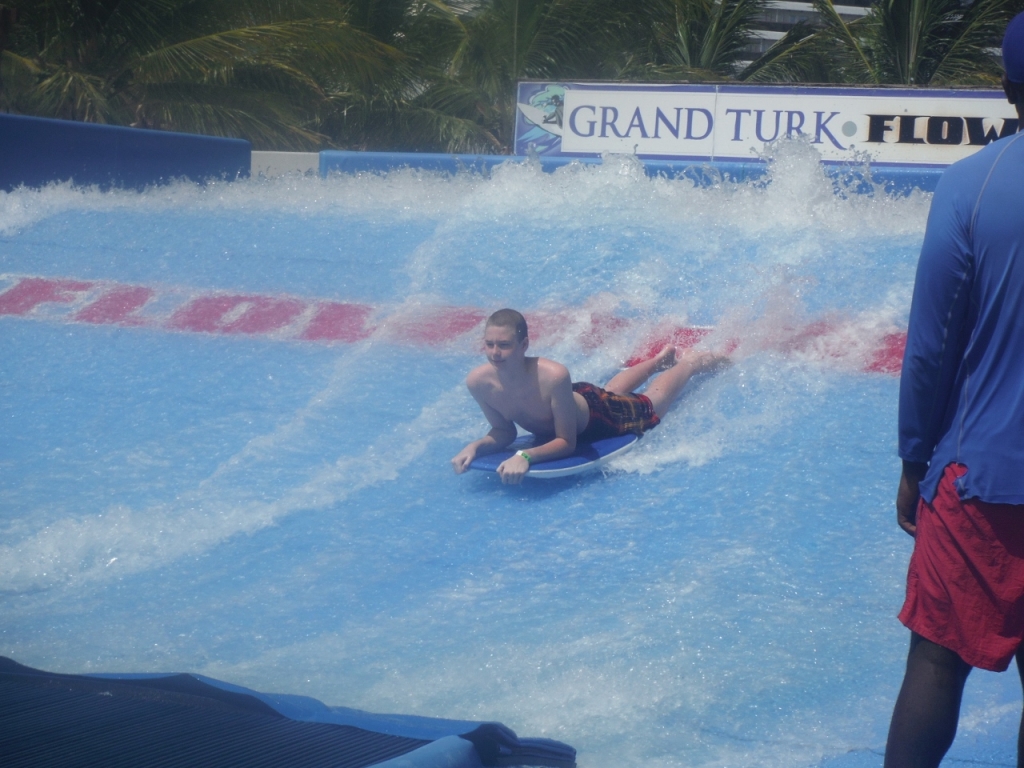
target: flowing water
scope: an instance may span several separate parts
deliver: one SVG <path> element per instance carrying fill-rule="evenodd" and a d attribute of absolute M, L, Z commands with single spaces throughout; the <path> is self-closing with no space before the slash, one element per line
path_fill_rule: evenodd
<path fill-rule="evenodd" d="M 184 183 L 138 193 L 57 187 L 0 194 L 0 292 L 34 284 L 59 293 L 0 315 L 0 651 L 31 666 L 63 672 L 183 671 L 371 711 L 502 721 L 522 735 L 553 737 L 578 747 L 580 767 L 878 765 L 908 639 L 897 619 L 911 542 L 894 524 L 897 376 L 864 370 L 881 338 L 903 330 L 930 196 L 837 195 L 809 146 L 777 146 L 770 181 L 696 188 L 688 181 L 651 180 L 628 158 L 546 174 L 530 166 L 500 167 L 488 178 L 403 171 L 379 176 L 291 177 L 198 187 Z M 691 383 L 665 421 L 605 472 L 507 488 L 481 472 L 454 476 L 448 459 L 487 428 L 462 379 L 481 360 L 476 317 L 504 305 L 543 319 L 530 350 L 568 364 L 575 378 L 602 383 L 663 324 L 714 326 L 703 346 L 736 346 L 734 366 Z M 972 678 L 953 758 L 1012 764 L 1020 687 L 1013 673 Z M 352 339 L 302 340 L 316 301 L 358 306 L 372 322 Z M 84 308 L 112 289 L 144 291 L 139 311 L 85 322 Z M 233 295 L 209 328 L 179 323 L 182 308 Z M 284 320 L 233 327 L 258 302 L 291 309 Z M 470 318 L 437 330 L 422 318 Z"/>

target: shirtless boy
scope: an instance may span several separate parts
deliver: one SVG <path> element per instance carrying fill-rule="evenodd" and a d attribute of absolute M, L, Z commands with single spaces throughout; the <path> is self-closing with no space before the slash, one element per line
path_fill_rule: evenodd
<path fill-rule="evenodd" d="M 487 435 L 465 446 L 451 461 L 456 473 L 462 474 L 476 457 L 500 451 L 517 438 L 516 424 L 537 435 L 554 435 L 550 441 L 517 453 L 499 465 L 497 471 L 505 484 L 519 484 L 532 463 L 556 459 L 574 452 L 578 437 L 587 441 L 629 433 L 639 434 L 656 426 L 692 375 L 721 364 L 726 358 L 716 354 L 689 350 L 679 355 L 673 346 L 667 346 L 654 357 L 616 374 L 603 389 L 584 382 L 573 384 L 568 370 L 562 364 L 543 358 L 525 356 L 529 345 L 527 323 L 518 311 L 503 308 L 490 316 L 485 326 L 484 345 L 488 362 L 470 371 L 465 383 L 492 427 Z M 658 371 L 663 371 L 643 395 L 632 392 Z"/>

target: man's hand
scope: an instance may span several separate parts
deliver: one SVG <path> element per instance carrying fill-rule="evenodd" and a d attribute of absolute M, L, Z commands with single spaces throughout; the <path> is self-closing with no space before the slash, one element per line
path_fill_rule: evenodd
<path fill-rule="evenodd" d="M 916 535 L 916 515 L 920 497 L 919 484 L 927 470 L 927 465 L 904 461 L 903 468 L 896 499 L 897 521 L 900 528 L 913 537 Z"/>
<path fill-rule="evenodd" d="M 521 456 L 517 454 L 511 457 L 500 464 L 496 470 L 502 480 L 502 484 L 511 484 L 516 485 L 521 483 L 522 479 L 530 469 L 530 462 Z"/>
<path fill-rule="evenodd" d="M 451 459 L 451 463 L 456 474 L 461 474 L 468 470 L 470 464 L 476 457 L 476 448 L 475 444 L 470 444 L 461 450 L 456 456 Z"/>

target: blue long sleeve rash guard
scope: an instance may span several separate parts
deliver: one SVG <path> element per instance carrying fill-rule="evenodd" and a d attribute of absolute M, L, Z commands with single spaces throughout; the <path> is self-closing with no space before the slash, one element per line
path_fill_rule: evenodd
<path fill-rule="evenodd" d="M 1024 504 L 1024 228 L 1024 133 L 995 142 L 947 169 L 934 195 L 916 275 L 899 396 L 899 456 L 911 462 L 930 463 L 920 487 L 923 499 L 931 502 L 944 467 L 953 461 L 966 465 L 969 472 L 957 482 L 960 496 L 996 503 Z"/>

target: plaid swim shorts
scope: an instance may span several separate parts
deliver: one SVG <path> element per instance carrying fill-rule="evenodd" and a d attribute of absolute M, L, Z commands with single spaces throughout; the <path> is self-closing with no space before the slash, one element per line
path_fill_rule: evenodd
<path fill-rule="evenodd" d="M 599 439 L 627 434 L 641 434 L 657 425 L 661 422 L 649 398 L 641 394 L 616 394 L 586 382 L 579 382 L 572 385 L 573 390 L 585 398 L 590 411 L 590 419 L 586 428 L 577 438 L 589 442 Z"/>

